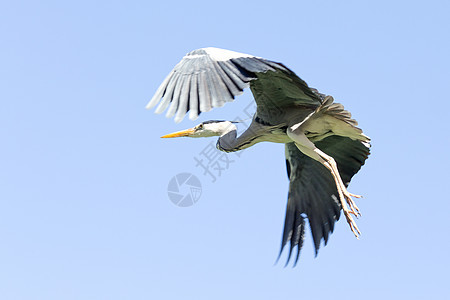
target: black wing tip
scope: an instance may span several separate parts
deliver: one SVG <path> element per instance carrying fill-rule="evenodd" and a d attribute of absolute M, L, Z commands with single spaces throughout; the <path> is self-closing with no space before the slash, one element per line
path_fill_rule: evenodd
<path fill-rule="evenodd" d="M 303 244 L 305 236 L 305 227 L 304 225 L 300 227 L 301 233 L 298 240 L 293 240 L 293 235 L 282 243 L 280 250 L 274 265 L 278 263 L 282 255 L 283 251 L 287 244 L 288 240 L 290 244 L 288 256 L 285 263 L 283 267 L 286 268 L 292 260 L 290 258 L 294 259 L 292 267 L 296 267 L 299 261 L 301 250 L 303 248 Z M 320 236 L 318 240 L 314 240 L 314 236 L 313 235 L 314 255 L 314 259 L 318 256 L 322 240 L 324 241 L 324 247 L 328 244 L 330 233 L 333 233 L 333 229 L 331 227 L 324 236 Z M 295 252 L 296 249 L 296 254 Z M 295 255 L 295 260 L 294 257 Z"/>
<path fill-rule="evenodd" d="M 317 258 L 319 251 L 318 249 L 315 249 L 315 256 L 313 257 Z"/>
<path fill-rule="evenodd" d="M 293 250 L 297 245 L 295 245 L 290 247 L 288 257 L 283 267 L 284 268 L 288 267 L 289 263 L 290 262 Z M 280 250 L 279 254 L 274 264 L 274 265 L 278 264 L 279 261 L 283 252 L 285 245 L 283 245 Z M 295 267 L 297 264 L 299 257 L 300 251 L 297 247 L 297 253 L 296 258 L 292 267 Z"/>
<path fill-rule="evenodd" d="M 288 241 L 289 241 L 289 251 L 287 259 L 284 268 L 288 266 L 291 260 L 292 255 L 296 248 L 295 260 L 292 267 L 296 267 L 299 260 L 301 249 L 302 249 L 305 235 L 305 219 L 300 213 L 295 221 L 293 228 L 286 232 L 286 222 L 281 246 L 280 251 L 276 260 L 276 264 L 278 262 Z"/>
<path fill-rule="evenodd" d="M 291 257 L 293 257 L 292 255 L 296 248 L 295 259 L 292 265 L 292 268 L 294 268 L 298 265 L 301 250 L 301 246 L 298 245 L 300 244 L 292 244 L 292 245 L 289 250 L 288 258 L 287 258 L 285 263 L 283 267 L 284 268 L 288 267 L 288 266 L 291 261 Z M 274 264 L 274 265 L 278 264 L 279 261 L 283 252 L 285 245 L 281 247 L 279 254 Z"/>

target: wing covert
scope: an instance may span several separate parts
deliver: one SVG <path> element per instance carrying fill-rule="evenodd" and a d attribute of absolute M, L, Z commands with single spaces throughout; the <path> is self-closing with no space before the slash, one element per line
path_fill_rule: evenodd
<path fill-rule="evenodd" d="M 189 118 L 194 121 L 201 112 L 206 112 L 215 107 L 221 107 L 227 102 L 233 101 L 235 97 L 241 94 L 245 88 L 252 84 L 252 91 L 258 106 L 258 110 L 269 110 L 275 107 L 283 107 L 289 104 L 305 103 L 317 106 L 320 102 L 320 98 L 298 77 L 282 64 L 250 55 L 227 50 L 209 47 L 198 49 L 188 53 L 174 68 L 164 80 L 146 107 L 149 109 L 159 104 L 155 112 L 160 114 L 167 109 L 166 117 L 175 117 L 175 121 L 180 122 L 189 110 Z M 254 85 L 253 83 L 260 80 L 264 82 Z"/>
<path fill-rule="evenodd" d="M 233 101 L 235 96 L 240 95 L 245 88 L 249 86 L 249 82 L 256 79 L 255 72 L 265 72 L 269 70 L 275 70 L 272 65 L 263 59 L 248 55 L 227 50 L 212 48 L 202 48 L 188 53 L 174 68 L 159 87 L 153 97 L 148 104 L 146 108 L 151 108 L 159 104 L 155 112 L 160 114 L 169 107 L 166 114 L 167 118 L 175 116 L 175 121 L 180 122 L 188 111 L 190 112 L 189 117 L 193 120 L 197 118 L 200 113 L 208 111 L 215 107 L 221 107 L 227 102 Z"/>

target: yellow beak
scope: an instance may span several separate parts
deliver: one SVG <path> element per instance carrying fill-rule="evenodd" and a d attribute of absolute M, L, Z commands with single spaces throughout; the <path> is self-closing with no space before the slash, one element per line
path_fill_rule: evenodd
<path fill-rule="evenodd" d="M 189 136 L 195 132 L 196 131 L 193 128 L 189 129 L 184 130 L 169 134 L 160 137 L 163 138 L 168 138 L 181 137 L 185 137 Z"/>

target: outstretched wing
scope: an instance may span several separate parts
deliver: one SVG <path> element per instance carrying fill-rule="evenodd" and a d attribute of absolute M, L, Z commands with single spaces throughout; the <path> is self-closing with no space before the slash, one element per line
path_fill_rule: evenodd
<path fill-rule="evenodd" d="M 295 104 L 302 104 L 316 106 L 320 105 L 320 97 L 302 80 L 282 64 L 250 55 L 212 47 L 197 49 L 185 55 L 164 80 L 146 107 L 151 108 L 159 104 L 155 112 L 160 114 L 169 107 L 166 116 L 171 117 L 175 116 L 175 121 L 180 122 L 188 111 L 190 120 L 195 120 L 201 112 L 206 112 L 215 107 L 221 107 L 227 102 L 233 101 L 235 96 L 240 95 L 244 89 L 257 80 L 262 82 L 252 89 L 259 110 L 263 108 L 263 113 L 273 107 Z"/>
<path fill-rule="evenodd" d="M 289 241 L 290 245 L 288 263 L 294 248 L 298 247 L 294 265 L 297 263 L 302 246 L 305 232 L 305 219 L 308 219 L 314 243 L 316 256 L 323 238 L 325 246 L 328 242 L 329 234 L 333 232 L 335 222 L 340 218 L 341 205 L 338 199 L 338 194 L 335 183 L 330 172 L 321 164 L 302 153 L 293 143 L 288 143 L 285 148 L 288 177 L 290 181 L 285 223 L 280 254 Z M 351 179 L 359 170 L 369 155 L 368 144 L 348 138 L 334 135 L 314 143 L 317 147 L 335 159 L 343 182 L 348 185 Z"/>

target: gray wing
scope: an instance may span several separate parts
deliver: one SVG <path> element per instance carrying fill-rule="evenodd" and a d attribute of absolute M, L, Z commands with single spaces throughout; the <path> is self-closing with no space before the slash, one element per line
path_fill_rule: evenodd
<path fill-rule="evenodd" d="M 247 86 L 252 85 L 252 89 L 259 111 L 264 112 L 275 107 L 282 107 L 292 104 L 302 104 L 316 106 L 320 104 L 320 97 L 290 70 L 281 64 L 261 58 L 227 50 L 209 47 L 198 49 L 187 54 L 174 68 L 164 80 L 146 107 L 151 108 L 159 104 L 155 112 L 160 114 L 168 108 L 166 116 L 171 117 L 175 116 L 175 121 L 180 122 L 189 110 L 189 118 L 194 121 L 201 112 L 206 112 L 215 107 L 221 107 L 227 102 L 233 101 L 235 96 L 240 95 Z M 260 80 L 264 82 L 253 88 L 254 82 Z"/>
<path fill-rule="evenodd" d="M 288 175 L 290 182 L 286 215 L 280 255 L 288 242 L 290 243 L 288 263 L 294 248 L 298 247 L 294 265 L 297 263 L 303 243 L 305 231 L 305 219 L 308 219 L 313 239 L 316 256 L 323 238 L 325 246 L 328 242 L 329 234 L 333 232 L 335 222 L 339 219 L 341 207 L 335 183 L 330 173 L 323 165 L 300 152 L 294 143 L 287 143 L 286 148 L 286 162 Z M 359 141 L 344 137 L 334 135 L 315 143 L 317 147 L 335 159 L 343 182 L 348 185 L 351 179 L 359 170 L 369 155 L 369 148 Z"/>

